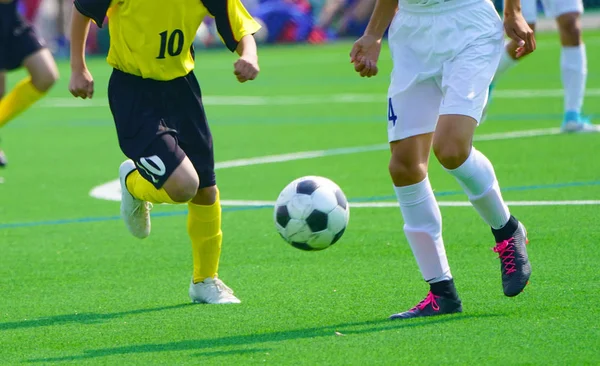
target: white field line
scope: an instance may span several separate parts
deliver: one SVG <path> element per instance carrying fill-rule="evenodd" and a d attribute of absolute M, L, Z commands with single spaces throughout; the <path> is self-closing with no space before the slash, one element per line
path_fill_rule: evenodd
<path fill-rule="evenodd" d="M 508 201 L 505 203 L 509 206 L 568 206 L 591 205 L 600 205 L 600 200 L 560 200 L 556 201 Z M 236 207 L 273 207 L 276 201 L 237 200 L 224 200 L 220 202 L 223 206 Z M 388 208 L 399 207 L 398 202 L 376 201 L 378 202 L 349 202 L 349 208 Z M 470 207 L 471 203 L 467 201 L 438 201 L 440 207 Z"/>
<path fill-rule="evenodd" d="M 283 96 L 203 96 L 204 105 L 239 106 L 289 105 L 322 104 L 376 103 L 384 103 L 387 99 L 386 94 L 335 94 L 333 95 L 307 95 Z M 500 89 L 494 91 L 494 98 L 509 99 L 544 98 L 557 98 L 562 97 L 564 93 L 562 89 L 529 89 L 504 90 Z M 103 98 L 98 98 L 90 100 L 81 100 L 73 98 L 45 98 L 38 106 L 45 108 L 82 108 L 99 107 L 104 108 L 108 106 L 107 101 Z M 600 97 L 600 89 L 586 89 L 586 97 Z"/>
<path fill-rule="evenodd" d="M 321 157 L 352 154 L 375 151 L 380 151 L 389 149 L 389 144 L 377 144 L 371 145 L 323 150 L 310 151 L 267 156 L 243 159 L 239 159 L 215 163 L 215 169 L 225 169 L 229 168 L 286 162 L 298 160 L 319 158 Z M 550 128 L 548 129 L 539 129 L 477 135 L 474 139 L 476 141 L 492 141 L 528 137 L 553 135 L 561 133 L 559 128 Z M 120 184 L 118 179 L 93 188 L 90 193 L 90 196 L 99 199 L 114 201 L 120 201 Z"/>

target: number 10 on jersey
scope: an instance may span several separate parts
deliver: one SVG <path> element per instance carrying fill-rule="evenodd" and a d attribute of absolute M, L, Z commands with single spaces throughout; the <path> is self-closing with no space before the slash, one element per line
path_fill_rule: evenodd
<path fill-rule="evenodd" d="M 184 36 L 183 32 L 179 29 L 175 29 L 170 35 L 168 31 L 161 32 L 159 35 L 161 40 L 159 53 L 156 59 L 166 59 L 166 53 L 170 56 L 177 56 L 182 53 L 184 42 Z"/>

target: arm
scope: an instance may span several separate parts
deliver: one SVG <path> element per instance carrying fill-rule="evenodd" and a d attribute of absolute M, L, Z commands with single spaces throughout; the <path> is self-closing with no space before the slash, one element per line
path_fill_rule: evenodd
<path fill-rule="evenodd" d="M 398 9 L 398 0 L 377 0 L 376 4 L 367 27 L 362 37 L 354 43 L 353 47 L 350 53 L 351 63 L 354 64 L 355 71 L 359 73 L 363 77 L 369 77 L 377 75 L 378 71 L 377 63 L 381 48 L 381 40 L 386 30 L 391 23 Z"/>
<path fill-rule="evenodd" d="M 69 85 L 69 89 L 72 95 L 76 97 L 80 97 L 84 99 L 93 97 L 93 79 L 87 68 L 85 60 L 85 47 L 91 19 L 79 12 L 75 5 L 72 12 L 71 27 L 71 48 L 70 52 L 71 78 Z"/>
<path fill-rule="evenodd" d="M 239 82 L 244 82 L 255 79 L 259 71 L 257 51 L 256 43 L 253 34 L 260 29 L 260 25 L 253 19 L 244 7 L 240 0 L 201 0 L 211 14 L 215 19 L 218 31 L 225 45 L 232 51 L 236 51 L 240 57 L 234 64 L 234 72 Z"/>
<path fill-rule="evenodd" d="M 365 31 L 365 34 L 376 38 L 377 40 L 381 40 L 386 30 L 391 23 L 398 9 L 398 0 L 377 0 L 371 18 Z"/>
<path fill-rule="evenodd" d="M 87 69 L 85 58 L 85 44 L 86 42 L 90 24 L 90 18 L 82 14 L 74 7 L 72 12 L 71 29 L 71 33 L 70 37 L 71 41 L 71 48 L 70 52 L 71 68 L 72 72 L 80 72 L 83 70 Z"/>
<path fill-rule="evenodd" d="M 534 51 L 536 47 L 536 44 L 533 30 L 529 26 L 523 17 L 521 10 L 521 0 L 505 0 L 504 7 L 504 25 L 507 36 L 514 40 L 519 46 L 516 51 L 517 53 L 517 58 L 522 57 Z"/>

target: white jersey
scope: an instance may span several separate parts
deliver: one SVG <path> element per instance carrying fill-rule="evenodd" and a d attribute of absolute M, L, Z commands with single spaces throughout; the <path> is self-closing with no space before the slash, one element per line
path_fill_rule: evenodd
<path fill-rule="evenodd" d="M 470 5 L 476 3 L 486 1 L 484 0 L 399 0 L 399 8 L 402 10 L 418 12 L 424 12 L 437 13 L 441 12 L 455 9 L 459 7 Z"/>

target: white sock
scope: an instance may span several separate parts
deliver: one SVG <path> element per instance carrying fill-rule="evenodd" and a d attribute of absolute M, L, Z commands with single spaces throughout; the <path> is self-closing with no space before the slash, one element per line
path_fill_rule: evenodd
<path fill-rule="evenodd" d="M 503 48 L 502 54 L 498 68 L 494 77 L 493 82 L 495 82 L 504 74 L 518 63 L 518 61 L 512 58 L 508 53 L 506 49 L 507 48 Z"/>
<path fill-rule="evenodd" d="M 585 44 L 577 46 L 563 46 L 561 53 L 561 69 L 564 92 L 564 102 L 565 112 L 570 111 L 574 111 L 580 114 L 582 108 L 584 99 L 587 75 L 587 61 Z"/>
<path fill-rule="evenodd" d="M 442 223 L 440 210 L 427 177 L 421 182 L 413 185 L 394 188 L 397 196 L 404 221 L 404 231 L 424 279 L 429 283 L 433 283 L 452 279 L 442 237 Z"/>
<path fill-rule="evenodd" d="M 488 225 L 495 229 L 500 229 L 507 223 L 510 217 L 510 212 L 502 197 L 492 164 L 484 155 L 473 147 L 469 156 L 465 162 L 459 167 L 453 170 L 446 169 L 449 173 L 455 177 L 467 195 L 474 208 Z"/>

